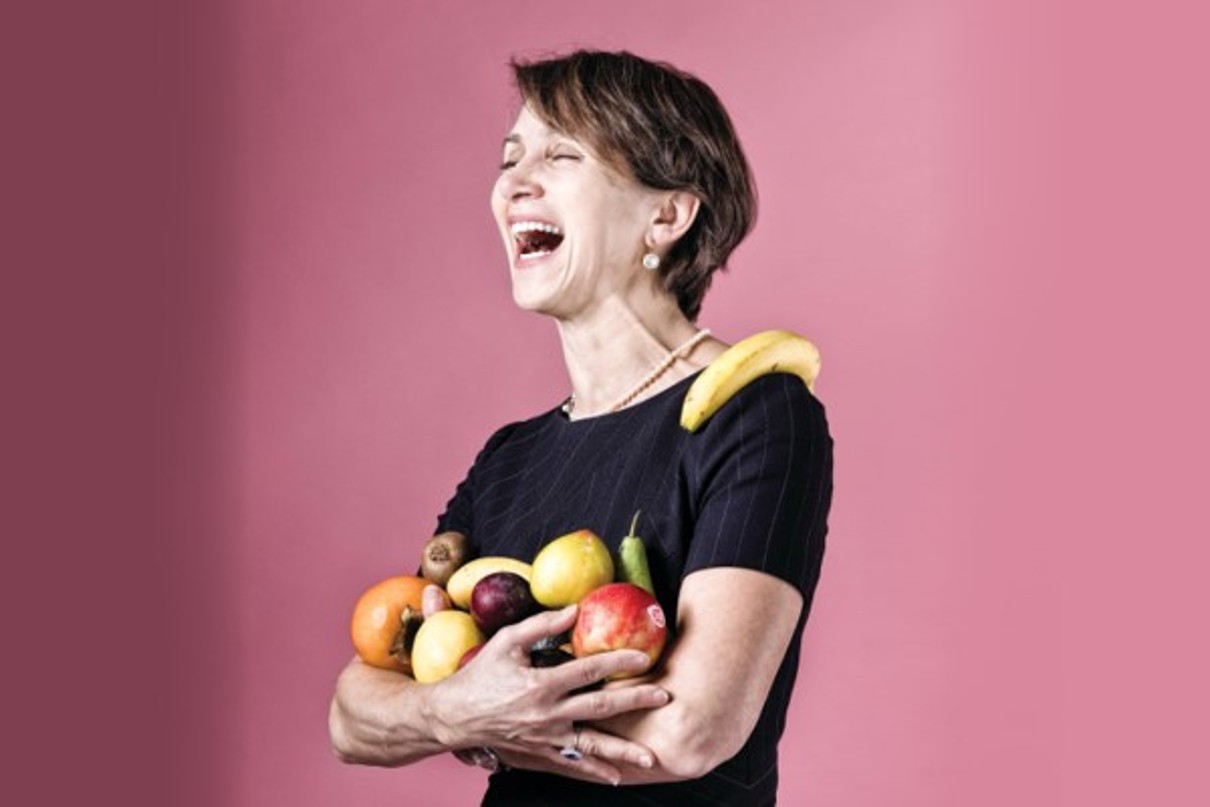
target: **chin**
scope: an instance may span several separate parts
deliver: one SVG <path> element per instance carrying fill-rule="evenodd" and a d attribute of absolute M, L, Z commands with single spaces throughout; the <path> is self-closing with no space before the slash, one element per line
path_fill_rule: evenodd
<path fill-rule="evenodd" d="M 555 316 L 558 311 L 554 301 L 547 295 L 539 295 L 523 291 L 514 286 L 513 293 L 513 299 L 516 306 L 524 311 L 551 316 Z"/>
<path fill-rule="evenodd" d="M 525 270 L 513 270 L 512 285 L 512 294 L 515 305 L 522 310 L 549 315 L 556 315 L 560 298 L 563 292 L 555 277 L 542 278 L 524 275 Z"/>
<path fill-rule="evenodd" d="M 513 286 L 513 302 L 520 310 L 538 313 L 543 313 L 540 299 L 535 299 Z"/>

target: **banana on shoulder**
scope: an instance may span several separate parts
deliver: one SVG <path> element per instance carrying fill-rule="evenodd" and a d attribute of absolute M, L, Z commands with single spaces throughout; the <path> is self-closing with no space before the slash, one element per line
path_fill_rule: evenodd
<path fill-rule="evenodd" d="M 821 360 L 819 351 L 810 341 L 788 330 L 770 330 L 747 337 L 731 346 L 702 372 L 690 387 L 683 402 L 680 424 L 683 428 L 692 433 L 698 429 L 729 400 L 747 385 L 762 376 L 772 373 L 783 372 L 798 375 L 812 392 L 820 370 Z"/>

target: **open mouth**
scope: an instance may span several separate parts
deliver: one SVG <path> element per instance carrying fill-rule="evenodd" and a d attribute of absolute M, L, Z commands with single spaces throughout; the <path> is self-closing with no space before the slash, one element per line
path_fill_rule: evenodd
<path fill-rule="evenodd" d="M 550 223 L 538 221 L 520 221 L 512 223 L 510 230 L 513 236 L 517 255 L 519 261 L 529 261 L 538 259 L 549 255 L 555 251 L 563 240 L 564 236 L 560 228 Z"/>

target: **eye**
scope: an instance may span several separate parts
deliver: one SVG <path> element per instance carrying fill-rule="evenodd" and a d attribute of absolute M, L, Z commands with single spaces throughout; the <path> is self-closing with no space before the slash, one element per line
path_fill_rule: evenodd
<path fill-rule="evenodd" d="M 513 168 L 516 164 L 517 160 L 504 160 L 500 165 L 500 170 L 503 171 Z"/>
<path fill-rule="evenodd" d="M 553 161 L 563 160 L 578 161 L 582 159 L 581 155 L 575 152 L 563 149 L 551 153 L 549 158 Z"/>

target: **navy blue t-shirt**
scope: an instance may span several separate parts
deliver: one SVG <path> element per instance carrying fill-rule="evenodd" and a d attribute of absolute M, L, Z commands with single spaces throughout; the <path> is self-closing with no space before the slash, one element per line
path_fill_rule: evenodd
<path fill-rule="evenodd" d="M 832 443 L 823 407 L 796 376 L 772 373 L 749 384 L 692 435 L 679 426 L 681 403 L 694 376 L 620 412 L 572 421 L 558 407 L 532 419 L 503 427 L 490 438 L 438 521 L 438 531 L 456 530 L 469 536 L 479 555 L 506 555 L 529 562 L 552 539 L 584 527 L 597 533 L 615 553 L 636 511 L 642 511 L 636 532 L 646 544 L 657 597 L 670 615 L 675 614 L 682 579 L 696 570 L 714 567 L 741 567 L 765 572 L 790 583 L 803 594 L 803 612 L 754 731 L 738 754 L 698 781 L 614 788 L 536 772 L 512 771 L 492 775 L 484 804 L 534 805 L 697 804 L 745 806 L 775 804 L 777 786 L 777 750 L 798 666 L 800 641 L 820 571 L 832 491 Z"/>

